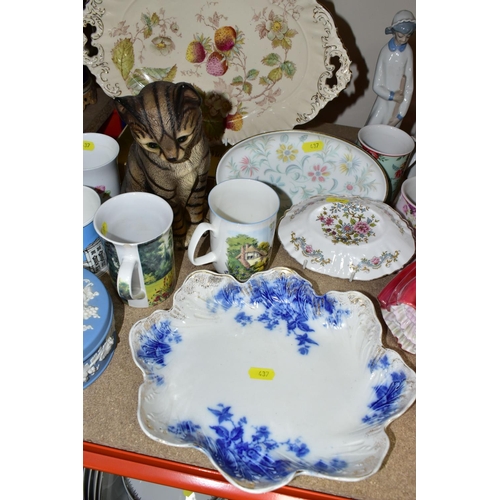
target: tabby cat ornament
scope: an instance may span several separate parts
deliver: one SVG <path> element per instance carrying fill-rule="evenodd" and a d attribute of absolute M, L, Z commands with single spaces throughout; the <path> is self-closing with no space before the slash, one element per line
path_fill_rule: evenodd
<path fill-rule="evenodd" d="M 206 209 L 206 192 L 210 158 L 209 143 L 204 131 L 201 107 L 201 98 L 192 85 L 185 83 L 174 83 L 161 81 L 147 84 L 136 96 L 115 97 L 115 103 L 122 120 L 127 123 L 134 141 L 129 151 L 125 175 L 121 188 L 121 192 L 141 191 L 153 193 L 165 199 L 171 205 L 174 215 L 173 232 L 177 247 L 186 249 L 196 225 L 203 221 Z"/>

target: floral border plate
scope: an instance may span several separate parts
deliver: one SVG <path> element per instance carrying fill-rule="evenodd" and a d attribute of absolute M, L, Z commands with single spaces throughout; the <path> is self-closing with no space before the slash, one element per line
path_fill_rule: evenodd
<path fill-rule="evenodd" d="M 247 139 L 230 148 L 220 160 L 216 172 L 216 182 L 237 178 L 250 178 L 260 180 L 273 186 L 280 196 L 282 213 L 293 205 L 312 196 L 324 194 L 353 195 L 361 196 L 383 201 L 388 197 L 389 185 L 387 175 L 379 162 L 356 145 L 342 139 L 323 134 L 300 131 L 281 131 L 262 134 Z"/>
<path fill-rule="evenodd" d="M 404 267 L 414 255 L 416 249 L 414 235 L 408 223 L 393 209 L 385 203 L 361 197 L 344 197 L 316 195 L 293 206 L 285 214 L 279 224 L 278 235 L 282 244 L 289 254 L 307 269 L 334 277 L 365 281 L 375 279 L 392 273 Z"/>
<path fill-rule="evenodd" d="M 249 2 L 189 0 L 171 0 L 166 4 L 160 0 L 89 0 L 83 14 L 83 25 L 94 30 L 89 36 L 83 35 L 83 63 L 89 68 L 106 94 L 112 97 L 136 94 L 148 83 L 159 80 L 188 82 L 196 86 L 204 98 L 204 116 L 206 133 L 211 141 L 233 144 L 255 134 L 308 122 L 346 87 L 351 77 L 350 61 L 340 40 L 333 20 L 329 12 L 313 0 L 256 0 Z M 331 86 L 326 82 L 333 77 L 337 83 Z"/>
<path fill-rule="evenodd" d="M 139 389 L 138 418 L 142 430 L 152 439 L 167 445 L 196 448 L 204 452 L 229 483 L 249 493 L 267 492 L 283 486 L 300 474 L 344 481 L 358 481 L 376 473 L 389 449 L 389 440 L 384 428 L 408 409 L 416 398 L 416 376 L 395 351 L 383 347 L 381 343 L 382 328 L 371 300 L 360 292 L 329 292 L 322 296 L 316 295 L 310 283 L 289 268 L 276 268 L 253 275 L 246 283 L 239 283 L 233 277 L 203 270 L 191 273 L 176 293 L 171 311 L 158 310 L 132 327 L 129 338 L 133 358 L 145 378 Z"/>

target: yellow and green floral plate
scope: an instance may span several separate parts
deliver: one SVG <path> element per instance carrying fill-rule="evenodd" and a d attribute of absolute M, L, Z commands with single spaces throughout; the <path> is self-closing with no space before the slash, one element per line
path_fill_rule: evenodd
<path fill-rule="evenodd" d="M 244 140 L 230 148 L 220 160 L 216 173 L 216 183 L 235 178 L 247 178 L 259 180 L 272 186 L 281 198 L 280 214 L 293 205 L 316 195 L 326 195 L 359 196 L 385 202 L 389 191 L 388 177 L 380 163 L 370 155 L 357 146 L 347 141 L 323 134 L 297 130 L 265 133 Z"/>

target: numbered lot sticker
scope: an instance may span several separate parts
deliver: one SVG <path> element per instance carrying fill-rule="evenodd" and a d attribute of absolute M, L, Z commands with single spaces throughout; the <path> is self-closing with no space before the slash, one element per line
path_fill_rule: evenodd
<path fill-rule="evenodd" d="M 250 367 L 249 372 L 248 371 L 250 378 L 254 379 L 267 380 L 271 380 L 274 378 L 275 374 L 274 370 L 269 368 Z"/>
<path fill-rule="evenodd" d="M 312 142 L 307 142 L 303 143 L 302 148 L 304 152 L 312 152 L 319 151 L 323 150 L 325 144 L 321 141 L 310 141 Z"/>
<path fill-rule="evenodd" d="M 83 150 L 86 151 L 93 151 L 95 146 L 94 147 L 94 143 L 91 141 L 85 141 L 84 139 L 83 144 Z"/>

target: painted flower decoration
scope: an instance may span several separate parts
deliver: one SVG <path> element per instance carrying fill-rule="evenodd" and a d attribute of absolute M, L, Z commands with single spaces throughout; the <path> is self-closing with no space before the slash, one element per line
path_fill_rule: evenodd
<path fill-rule="evenodd" d="M 402 207 L 403 211 L 406 215 L 411 214 L 411 215 L 415 215 L 416 212 L 415 208 L 410 205 L 406 204 Z"/>
<path fill-rule="evenodd" d="M 354 225 L 353 230 L 361 234 L 368 234 L 370 231 L 371 230 L 369 225 L 364 221 L 359 221 Z"/>
<path fill-rule="evenodd" d="M 381 154 L 367 147 L 363 146 L 364 151 L 365 150 L 372 156 L 376 159 L 378 159 L 380 155 Z"/>
<path fill-rule="evenodd" d="M 283 40 L 288 30 L 288 25 L 281 17 L 276 17 L 267 21 L 266 27 L 268 31 L 267 38 L 272 41 L 276 39 L 279 40 Z"/>
<path fill-rule="evenodd" d="M 175 45 L 173 41 L 170 37 L 160 36 L 156 37 L 152 40 L 153 45 L 162 53 L 164 52 L 168 54 L 169 53 L 173 51 L 175 49 Z"/>
<path fill-rule="evenodd" d="M 287 162 L 295 160 L 299 150 L 295 149 L 292 145 L 289 145 L 281 144 L 277 150 L 276 151 L 278 159 L 284 162 Z"/>
<path fill-rule="evenodd" d="M 369 239 L 375 236 L 375 229 L 379 221 L 377 218 L 372 215 L 366 207 L 352 203 L 346 203 L 340 202 L 329 205 L 325 205 L 318 215 L 316 220 L 320 222 L 324 234 L 330 238 L 333 243 L 341 243 L 347 245 L 358 245 L 361 243 L 368 243 Z"/>
<path fill-rule="evenodd" d="M 328 166 L 314 165 L 312 171 L 308 172 L 308 175 L 314 183 L 315 181 L 324 182 L 326 181 L 326 177 L 330 176 L 330 172 L 328 172 Z"/>
<path fill-rule="evenodd" d="M 280 47 L 286 51 L 290 50 L 292 46 L 292 39 L 298 32 L 294 29 L 289 28 L 288 22 L 286 21 L 286 14 L 291 15 L 296 21 L 298 13 L 287 9 L 284 13 L 285 15 L 281 16 L 276 15 L 272 10 L 266 20 L 262 19 L 263 22 L 258 25 L 256 29 L 259 31 L 261 38 L 265 36 L 272 42 L 272 47 L 275 49 Z"/>
<path fill-rule="evenodd" d="M 240 169 L 242 173 L 247 175 L 249 178 L 253 177 L 253 174 L 258 172 L 259 170 L 258 166 L 254 165 L 251 160 L 250 157 L 246 156 L 241 159 L 240 164 Z"/>
<path fill-rule="evenodd" d="M 344 174 L 351 174 L 357 170 L 360 165 L 360 159 L 354 156 L 354 154 L 349 151 L 344 154 L 342 159 L 339 165 L 340 171 Z"/>

